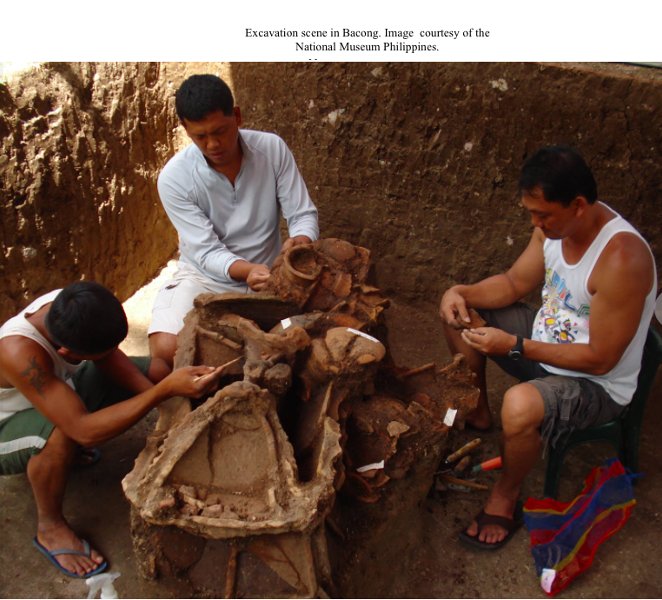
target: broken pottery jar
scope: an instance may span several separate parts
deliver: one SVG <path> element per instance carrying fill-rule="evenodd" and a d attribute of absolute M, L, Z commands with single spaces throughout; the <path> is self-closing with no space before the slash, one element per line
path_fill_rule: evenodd
<path fill-rule="evenodd" d="M 370 268 L 370 252 L 366 249 L 336 238 L 325 238 L 312 243 L 292 247 L 277 258 L 271 270 L 271 275 L 263 291 L 296 304 L 300 313 L 308 313 L 318 311 L 350 314 L 368 328 L 377 324 L 381 313 L 388 305 L 388 300 L 382 296 L 379 290 L 366 282 Z"/>
<path fill-rule="evenodd" d="M 272 534 L 303 530 L 318 523 L 324 516 L 333 499 L 334 462 L 340 454 L 338 425 L 330 420 L 326 421 L 315 467 L 317 476 L 304 483 L 299 481 L 291 445 L 281 427 L 276 413 L 274 396 L 250 382 L 238 381 L 227 386 L 187 415 L 169 430 L 134 486 L 131 479 L 126 480 L 125 491 L 133 504 L 140 507 L 140 515 L 151 524 L 174 525 L 189 532 L 211 538 L 229 538 L 268 533 Z"/>

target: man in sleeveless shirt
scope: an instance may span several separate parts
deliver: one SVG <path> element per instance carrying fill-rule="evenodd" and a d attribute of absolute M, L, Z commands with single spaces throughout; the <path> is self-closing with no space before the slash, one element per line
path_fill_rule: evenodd
<path fill-rule="evenodd" d="M 199 397 L 213 389 L 221 371 L 202 366 L 182 368 L 172 373 L 167 365 L 147 359 L 130 359 L 117 347 L 127 334 L 127 321 L 122 305 L 109 290 L 93 282 L 79 282 L 43 295 L 0 327 L 0 475 L 26 471 L 34 496 L 37 510 L 37 533 L 32 543 L 59 569 L 71 577 L 88 577 L 105 569 L 107 561 L 72 531 L 63 515 L 63 498 L 69 472 L 79 447 L 92 447 L 124 432 L 163 400 L 176 395 Z"/>
<path fill-rule="evenodd" d="M 607 422 L 620 414 L 631 399 L 635 389 L 646 335 L 653 313 L 657 284 L 654 260 L 647 243 L 635 229 L 607 205 L 597 200 L 597 187 L 592 172 L 576 150 L 566 147 L 547 147 L 539 150 L 524 163 L 519 182 L 521 203 L 528 212 L 534 229 L 526 249 L 506 272 L 470 285 L 455 285 L 444 293 L 439 307 L 450 351 L 463 353 L 477 376 L 480 390 L 478 405 L 466 424 L 482 431 L 493 426 L 487 398 L 485 372 L 487 356 L 520 381 L 505 392 L 501 413 L 503 433 L 503 470 L 492 490 L 483 510 L 459 537 L 466 544 L 483 549 L 495 549 L 506 543 L 521 522 L 518 501 L 522 481 L 539 459 L 544 444 L 553 444 L 573 429 L 584 428 Z M 537 289 L 543 283 L 541 308 L 536 311 L 518 302 Z M 487 323 L 485 327 L 469 328 L 469 308 L 477 309 Z"/>

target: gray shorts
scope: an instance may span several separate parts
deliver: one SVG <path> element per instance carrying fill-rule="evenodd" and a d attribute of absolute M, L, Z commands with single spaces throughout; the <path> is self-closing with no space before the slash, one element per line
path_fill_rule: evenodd
<path fill-rule="evenodd" d="M 535 386 L 543 398 L 545 414 L 541 427 L 541 434 L 545 443 L 554 446 L 561 441 L 575 429 L 584 429 L 611 421 L 622 413 L 625 407 L 615 402 L 602 386 L 584 377 L 561 376 L 549 373 L 539 363 L 523 358 L 516 361 L 507 357 L 489 357 L 511 376 Z M 478 311 L 490 326 L 530 339 L 534 320 L 537 310 L 521 302 L 502 309 L 488 310 L 482 309 Z"/>

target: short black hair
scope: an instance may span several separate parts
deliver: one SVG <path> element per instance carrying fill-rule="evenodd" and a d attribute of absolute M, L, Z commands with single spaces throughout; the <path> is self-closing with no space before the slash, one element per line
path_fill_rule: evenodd
<path fill-rule="evenodd" d="M 100 354 L 116 347 L 128 334 L 128 322 L 122 305 L 112 292 L 100 284 L 92 281 L 79 281 L 64 288 L 54 299 L 45 318 L 45 325 L 49 335 L 54 343 L 82 355 L 91 355 Z"/>
<path fill-rule="evenodd" d="M 538 150 L 526 160 L 522 168 L 519 184 L 519 191 L 531 193 L 538 188 L 542 190 L 547 201 L 558 202 L 567 207 L 577 196 L 584 196 L 591 205 L 597 200 L 597 186 L 593 174 L 581 154 L 575 149 L 569 146 L 558 145 L 544 147 Z"/>
<path fill-rule="evenodd" d="M 221 110 L 225 116 L 232 116 L 234 107 L 234 100 L 232 92 L 227 84 L 217 76 L 208 74 L 191 75 L 181 85 L 175 94 L 175 106 L 178 117 L 182 122 L 186 119 L 192 121 L 200 121 L 209 114 Z"/>

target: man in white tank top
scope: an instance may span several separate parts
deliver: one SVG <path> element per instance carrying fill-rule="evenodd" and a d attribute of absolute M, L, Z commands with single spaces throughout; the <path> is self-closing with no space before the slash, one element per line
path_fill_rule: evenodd
<path fill-rule="evenodd" d="M 61 571 L 69 576 L 84 578 L 105 570 L 107 563 L 101 555 L 73 532 L 64 517 L 62 509 L 66 481 L 78 446 L 89 447 L 111 439 L 126 430 L 166 398 L 179 395 L 197 398 L 208 392 L 216 385 L 220 370 L 202 366 L 179 369 L 170 374 L 168 365 L 153 362 L 142 371 L 117 348 L 127 333 L 127 323 L 122 304 L 109 290 L 93 282 L 80 282 L 42 296 L 0 328 L 0 474 L 26 471 L 35 499 L 38 521 L 34 545 Z M 200 380 L 198 375 L 212 374 Z"/>
<path fill-rule="evenodd" d="M 440 312 L 450 350 L 463 353 L 478 377 L 480 392 L 478 407 L 466 424 L 477 429 L 489 429 L 493 423 L 486 392 L 485 357 L 489 357 L 522 382 L 505 391 L 501 413 L 504 468 L 482 511 L 459 538 L 467 544 L 484 550 L 502 547 L 522 522 L 518 500 L 522 481 L 539 459 L 544 444 L 552 444 L 571 431 L 604 423 L 618 416 L 630 401 L 636 385 L 646 335 L 653 313 L 657 283 L 654 259 L 646 242 L 630 224 L 597 198 L 597 187 L 589 167 L 575 150 L 565 147 L 546 147 L 533 154 L 523 166 L 519 184 L 522 206 L 528 211 L 534 230 L 526 249 L 507 271 L 474 284 L 453 286 L 441 297 Z M 537 289 L 543 283 L 542 305 L 537 312 L 518 302 Z M 469 308 L 477 309 L 487 323 L 486 327 L 469 328 Z"/>

